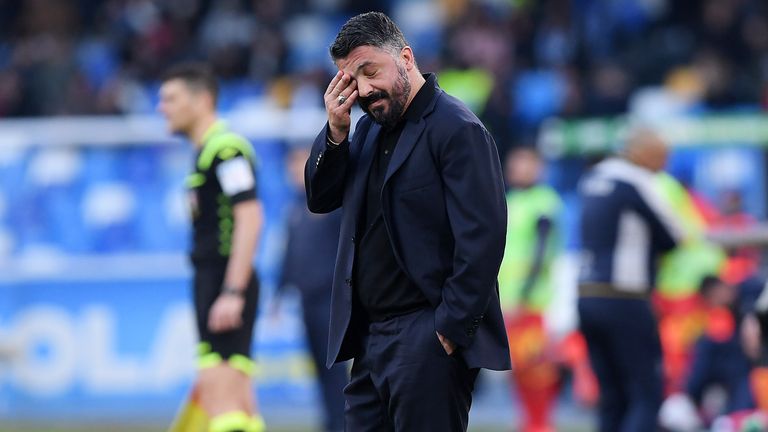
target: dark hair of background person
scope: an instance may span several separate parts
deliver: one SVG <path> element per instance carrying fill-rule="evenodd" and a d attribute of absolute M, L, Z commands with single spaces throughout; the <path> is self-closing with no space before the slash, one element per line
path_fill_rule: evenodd
<path fill-rule="evenodd" d="M 198 91 L 206 91 L 211 94 L 215 105 L 218 99 L 219 87 L 216 77 L 211 67 L 203 63 L 180 63 L 169 68 L 162 77 L 162 82 L 170 81 L 175 79 L 179 79 L 192 89 Z"/>

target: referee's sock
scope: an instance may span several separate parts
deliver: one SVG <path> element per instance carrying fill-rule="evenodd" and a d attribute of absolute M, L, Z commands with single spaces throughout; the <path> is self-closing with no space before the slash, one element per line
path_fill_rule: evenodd
<path fill-rule="evenodd" d="M 246 432 L 266 432 L 266 425 L 263 419 L 260 415 L 255 415 L 250 418 L 249 424 L 249 428 Z"/>
<path fill-rule="evenodd" d="M 242 411 L 231 411 L 214 417 L 210 420 L 209 427 L 209 432 L 251 432 L 251 416 Z"/>

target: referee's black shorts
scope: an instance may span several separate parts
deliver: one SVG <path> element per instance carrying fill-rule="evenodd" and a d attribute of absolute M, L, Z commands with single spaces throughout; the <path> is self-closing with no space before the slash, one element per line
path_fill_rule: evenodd
<path fill-rule="evenodd" d="M 251 354 L 252 339 L 259 297 L 259 284 L 254 272 L 251 277 L 245 295 L 245 303 L 242 320 L 242 325 L 236 329 L 224 332 L 214 333 L 209 330 L 208 323 L 210 311 L 222 288 L 227 264 L 215 263 L 200 263 L 195 266 L 193 293 L 197 327 L 200 341 L 198 348 L 199 359 L 198 364 L 201 369 L 216 366 L 226 361 L 231 366 L 249 375 L 254 373 L 255 367 Z"/>

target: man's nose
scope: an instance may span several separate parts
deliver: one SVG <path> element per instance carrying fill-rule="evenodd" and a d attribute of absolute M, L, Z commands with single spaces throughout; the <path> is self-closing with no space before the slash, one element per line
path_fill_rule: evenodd
<path fill-rule="evenodd" d="M 374 89 L 370 84 L 364 82 L 358 81 L 357 87 L 358 91 L 358 94 L 363 97 L 367 97 L 371 95 L 373 93 Z"/>

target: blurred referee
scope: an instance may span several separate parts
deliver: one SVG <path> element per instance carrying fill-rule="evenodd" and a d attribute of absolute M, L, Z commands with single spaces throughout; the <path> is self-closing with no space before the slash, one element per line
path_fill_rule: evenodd
<path fill-rule="evenodd" d="M 662 355 L 656 320 L 648 300 L 655 277 L 656 262 L 660 253 L 671 249 L 682 240 L 683 230 L 671 208 L 655 190 L 654 174 L 666 165 L 667 151 L 665 143 L 650 130 L 638 129 L 632 132 L 621 157 L 610 158 L 596 165 L 580 184 L 579 190 L 583 205 L 581 219 L 582 258 L 580 275 L 578 308 L 581 329 L 587 341 L 591 361 L 600 385 L 599 430 L 603 432 L 647 432 L 656 430 L 657 415 L 662 399 Z"/>
<path fill-rule="evenodd" d="M 166 118 L 171 132 L 182 135 L 191 141 L 197 151 L 195 168 L 187 180 L 192 211 L 194 234 L 191 257 L 194 268 L 194 301 L 200 341 L 199 374 L 194 387 L 199 403 L 210 418 L 209 432 L 260 431 L 264 429 L 263 422 L 255 412 L 255 402 L 250 378 L 255 368 L 250 356 L 251 343 L 258 298 L 258 283 L 252 263 L 263 220 L 262 207 L 256 193 L 255 156 L 250 142 L 228 130 L 218 118 L 215 110 L 218 90 L 216 78 L 205 65 L 183 63 L 166 72 L 160 91 L 159 109 Z"/>

